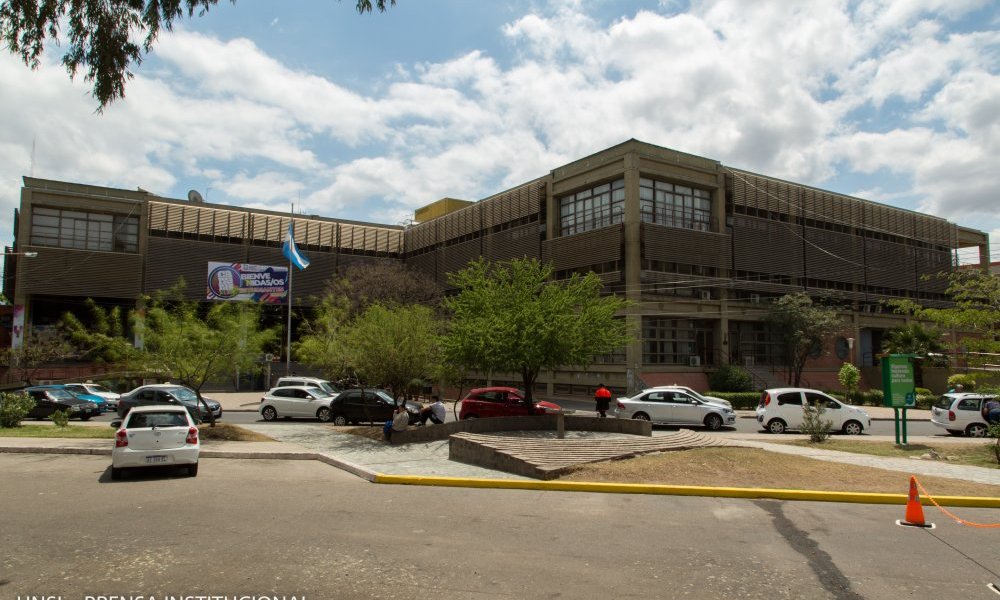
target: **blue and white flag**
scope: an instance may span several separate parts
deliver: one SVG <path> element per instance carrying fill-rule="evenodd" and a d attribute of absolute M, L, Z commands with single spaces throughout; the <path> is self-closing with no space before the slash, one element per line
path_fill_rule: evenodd
<path fill-rule="evenodd" d="M 283 255 L 296 267 L 301 270 L 305 269 L 309 266 L 310 262 L 305 256 L 300 253 L 294 241 L 293 225 L 290 220 L 288 227 L 286 238 L 283 244 Z"/>

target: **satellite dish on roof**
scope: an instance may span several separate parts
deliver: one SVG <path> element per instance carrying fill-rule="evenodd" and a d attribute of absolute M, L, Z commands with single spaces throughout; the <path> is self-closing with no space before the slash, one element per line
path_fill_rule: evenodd
<path fill-rule="evenodd" d="M 196 190 L 193 189 L 189 191 L 187 196 L 189 201 L 193 203 L 203 203 L 204 199 L 200 193 Z"/>

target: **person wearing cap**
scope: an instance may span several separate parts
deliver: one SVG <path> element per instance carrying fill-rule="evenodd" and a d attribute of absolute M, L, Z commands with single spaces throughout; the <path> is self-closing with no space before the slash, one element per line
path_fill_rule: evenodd
<path fill-rule="evenodd" d="M 601 418 L 606 418 L 606 413 L 610 409 L 611 392 L 603 383 L 600 383 L 595 393 L 596 410 Z"/>

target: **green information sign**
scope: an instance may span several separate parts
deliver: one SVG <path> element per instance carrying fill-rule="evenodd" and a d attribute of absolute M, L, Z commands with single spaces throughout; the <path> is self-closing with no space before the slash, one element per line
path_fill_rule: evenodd
<path fill-rule="evenodd" d="M 915 391 L 913 355 L 907 354 L 884 355 L 881 360 L 884 396 L 884 406 L 897 408 L 914 406 L 916 397 Z"/>

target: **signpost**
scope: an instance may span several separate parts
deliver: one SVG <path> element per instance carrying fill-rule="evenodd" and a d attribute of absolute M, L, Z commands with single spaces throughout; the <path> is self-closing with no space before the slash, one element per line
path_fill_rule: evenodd
<path fill-rule="evenodd" d="M 916 399 L 913 362 L 918 356 L 911 354 L 892 354 L 882 356 L 881 361 L 884 396 L 883 405 L 894 409 L 895 432 L 896 445 L 907 445 L 906 408 L 915 406 Z M 902 408 L 902 417 L 899 416 Z"/>

